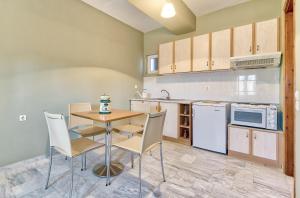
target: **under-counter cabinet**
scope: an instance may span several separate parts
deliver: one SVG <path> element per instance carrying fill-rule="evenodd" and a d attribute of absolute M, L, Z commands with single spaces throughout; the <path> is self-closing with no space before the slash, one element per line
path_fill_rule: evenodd
<path fill-rule="evenodd" d="M 165 123 L 163 131 L 163 135 L 169 137 L 176 138 L 177 140 L 178 136 L 178 104 L 176 103 L 166 103 L 160 102 L 160 110 L 163 111 L 167 111 L 165 119 Z"/>
<path fill-rule="evenodd" d="M 169 43 L 164 43 L 159 45 L 159 74 L 167 74 L 174 73 L 174 42 L 167 42 Z"/>
<path fill-rule="evenodd" d="M 208 34 L 203 34 L 205 35 L 201 35 L 193 37 L 193 65 L 192 70 L 195 71 L 205 71 L 210 70 L 210 35 Z"/>
<path fill-rule="evenodd" d="M 211 69 L 214 70 L 219 70 L 230 69 L 230 65 L 231 47 L 231 29 L 228 29 L 220 31 L 216 32 L 213 32 L 211 37 Z"/>
<path fill-rule="evenodd" d="M 275 52 L 279 51 L 279 20 L 280 19 L 277 18 L 266 21 L 259 22 L 255 24 L 255 28 L 256 46 L 256 54 L 267 53 Z"/>
<path fill-rule="evenodd" d="M 278 141 L 277 134 L 272 132 L 265 132 L 254 130 L 252 132 L 252 141 L 253 147 L 252 152 L 253 156 L 259 157 L 272 160 L 277 160 L 277 146 L 278 148 L 277 141 Z"/>
<path fill-rule="evenodd" d="M 246 25 L 233 28 L 233 56 L 245 56 L 253 54 L 253 26 L 255 25 L 251 24 L 248 24 L 250 25 Z"/>
<path fill-rule="evenodd" d="M 192 39 L 190 38 L 186 38 L 188 39 L 183 39 L 175 41 L 174 54 L 174 72 L 178 73 L 183 72 L 191 72 L 192 65 L 191 60 L 192 52 L 191 46 L 192 48 L 192 43 L 191 45 Z"/>
<path fill-rule="evenodd" d="M 229 125 L 228 132 L 228 154 L 231 156 L 240 157 L 245 159 L 262 163 L 267 165 L 271 165 L 281 167 L 283 166 L 283 152 L 278 152 L 283 149 L 283 136 L 282 132 L 278 131 L 274 131 L 241 126 Z"/>
<path fill-rule="evenodd" d="M 236 127 L 229 127 L 229 133 L 228 138 L 229 144 L 229 150 L 231 151 L 238 152 L 244 154 L 250 154 L 250 130 L 248 129 Z"/>

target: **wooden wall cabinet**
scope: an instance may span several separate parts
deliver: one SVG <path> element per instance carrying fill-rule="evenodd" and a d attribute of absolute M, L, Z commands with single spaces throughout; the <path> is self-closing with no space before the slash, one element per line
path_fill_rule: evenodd
<path fill-rule="evenodd" d="M 219 70 L 230 69 L 231 46 L 231 29 L 221 30 L 223 31 L 214 32 L 212 33 L 211 44 L 211 69 L 214 70 Z"/>
<path fill-rule="evenodd" d="M 252 55 L 254 51 L 253 48 L 253 24 L 248 24 L 250 25 L 246 25 L 233 28 L 233 56 L 243 56 Z"/>
<path fill-rule="evenodd" d="M 160 44 L 159 47 L 159 74 L 167 74 L 174 73 L 174 42 L 167 42 L 169 43 Z"/>
<path fill-rule="evenodd" d="M 238 157 L 245 159 L 262 163 L 266 165 L 270 165 L 279 167 L 283 167 L 283 152 L 279 152 L 280 149 L 284 149 L 283 146 L 283 136 L 282 132 L 276 132 L 264 129 L 260 129 L 248 127 L 229 125 L 228 132 L 229 132 L 228 137 L 228 155 Z"/>
<path fill-rule="evenodd" d="M 205 71 L 210 70 L 210 34 L 203 34 L 205 35 L 201 35 L 193 37 L 193 65 L 192 70 L 195 71 Z"/>
<path fill-rule="evenodd" d="M 183 72 L 190 72 L 192 67 L 192 62 L 191 58 L 192 54 L 192 47 L 191 49 L 192 43 L 190 42 L 192 42 L 191 38 L 186 38 L 188 39 L 183 39 L 175 41 L 175 46 L 174 51 L 175 49 L 174 55 L 175 53 L 174 62 L 174 72 L 178 73 Z"/>
<path fill-rule="evenodd" d="M 256 48 L 256 54 L 267 53 L 275 52 L 279 51 L 279 20 L 280 19 L 277 18 L 266 21 L 259 22 L 255 24 Z"/>

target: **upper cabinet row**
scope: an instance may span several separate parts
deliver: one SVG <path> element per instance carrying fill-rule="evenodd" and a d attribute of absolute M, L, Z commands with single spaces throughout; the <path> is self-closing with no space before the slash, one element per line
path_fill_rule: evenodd
<path fill-rule="evenodd" d="M 267 53 L 279 51 L 279 18 L 251 24 L 206 34 L 162 44 L 159 45 L 159 74 L 167 74 L 181 72 L 203 71 L 212 70 L 230 69 L 230 57 L 235 56 L 245 56 L 253 54 Z"/>

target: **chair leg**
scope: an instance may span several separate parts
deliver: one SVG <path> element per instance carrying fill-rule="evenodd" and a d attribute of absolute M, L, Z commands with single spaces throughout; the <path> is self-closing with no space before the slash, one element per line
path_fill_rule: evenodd
<path fill-rule="evenodd" d="M 72 197 L 73 185 L 73 174 L 74 176 L 73 171 L 73 160 L 72 156 L 70 160 L 70 164 L 71 168 L 70 166 L 71 170 L 71 181 L 70 192 L 69 197 L 71 198 Z"/>
<path fill-rule="evenodd" d="M 160 144 L 160 151 L 161 165 L 163 177 L 163 182 L 167 181 L 165 179 L 164 169 L 163 162 L 162 146 L 162 141 Z"/>
<path fill-rule="evenodd" d="M 84 153 L 84 170 L 87 170 L 87 158 L 86 160 L 87 156 L 86 158 L 87 154 L 88 153 Z"/>
<path fill-rule="evenodd" d="M 141 171 L 141 164 L 142 166 L 141 161 L 141 159 L 142 157 L 140 153 L 139 158 L 139 197 L 141 198 L 142 196 L 142 186 Z"/>
<path fill-rule="evenodd" d="M 52 160 L 53 150 L 52 152 L 53 148 L 54 147 L 50 147 L 49 152 L 49 159 L 50 157 L 49 162 L 48 172 L 45 188 L 47 191 L 48 187 L 50 176 L 52 164 Z"/>
<path fill-rule="evenodd" d="M 84 169 L 84 154 L 82 154 L 81 157 L 81 171 L 85 170 Z"/>
<path fill-rule="evenodd" d="M 134 168 L 134 155 L 131 151 L 131 155 L 130 153 L 131 157 L 131 168 Z"/>

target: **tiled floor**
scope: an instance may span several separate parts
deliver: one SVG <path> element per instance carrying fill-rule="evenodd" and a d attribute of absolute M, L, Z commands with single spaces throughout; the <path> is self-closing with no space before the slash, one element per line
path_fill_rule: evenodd
<path fill-rule="evenodd" d="M 280 170 L 240 160 L 227 156 L 169 142 L 164 142 L 164 150 L 166 182 L 162 183 L 162 178 L 159 157 L 159 148 L 154 149 L 151 156 L 148 154 L 143 156 L 142 165 L 143 193 L 143 197 L 210 197 L 219 198 L 252 197 L 271 198 L 290 197 L 292 182 L 292 178 L 285 176 Z M 42 197 L 53 198 L 68 197 L 70 181 L 69 163 L 60 155 L 55 155 L 53 163 L 53 170 L 50 181 L 50 186 L 48 190 L 44 190 L 44 186 L 47 172 L 48 160 L 43 157 L 39 157 L 1 168 L 0 173 L 0 198 L 9 197 Z M 75 165 L 74 188 L 73 197 L 101 198 L 118 197 L 137 197 L 138 193 L 138 164 L 136 159 L 135 169 L 130 169 L 130 155 L 121 150 L 113 149 L 113 158 L 119 160 L 127 166 L 122 174 L 112 179 L 112 184 L 108 187 L 105 186 L 105 179 L 94 176 L 91 170 L 96 163 L 103 162 L 104 158 L 103 153 L 103 148 L 88 154 L 88 171 L 80 171 L 80 158 L 75 159 Z"/>

